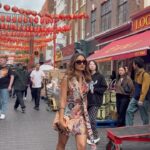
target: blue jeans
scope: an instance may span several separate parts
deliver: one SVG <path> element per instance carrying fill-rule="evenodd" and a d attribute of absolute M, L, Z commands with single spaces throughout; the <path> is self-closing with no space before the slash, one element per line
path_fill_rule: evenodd
<path fill-rule="evenodd" d="M 9 98 L 9 93 L 8 89 L 0 89 L 0 113 L 5 114 L 7 109 L 8 102 Z"/>
<path fill-rule="evenodd" d="M 148 112 L 149 102 L 145 100 L 142 106 L 139 106 L 138 104 L 138 100 L 136 100 L 133 98 L 132 98 L 127 109 L 126 116 L 126 124 L 127 126 L 131 126 L 133 125 L 134 115 L 137 110 L 141 111 L 140 112 L 140 115 L 143 122 L 143 125 L 149 124 L 149 116 Z"/>

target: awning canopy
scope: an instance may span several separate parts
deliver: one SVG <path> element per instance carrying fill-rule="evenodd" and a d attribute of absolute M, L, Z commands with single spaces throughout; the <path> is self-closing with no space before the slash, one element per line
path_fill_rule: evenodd
<path fill-rule="evenodd" d="M 94 54 L 90 55 L 88 58 L 88 60 L 96 60 L 97 62 L 101 62 L 115 60 L 130 58 L 139 56 L 143 56 L 147 55 L 147 49 L 150 49 L 150 31 L 148 31 L 134 35 L 131 36 L 123 39 L 118 40 L 113 42 L 101 49 L 94 52 Z"/>

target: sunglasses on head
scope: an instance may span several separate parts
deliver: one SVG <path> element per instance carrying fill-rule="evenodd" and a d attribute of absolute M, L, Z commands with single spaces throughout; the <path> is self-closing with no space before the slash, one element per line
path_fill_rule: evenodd
<path fill-rule="evenodd" d="M 87 63 L 87 61 L 85 60 L 77 60 L 75 63 L 79 65 L 83 64 L 84 65 L 88 64 Z"/>

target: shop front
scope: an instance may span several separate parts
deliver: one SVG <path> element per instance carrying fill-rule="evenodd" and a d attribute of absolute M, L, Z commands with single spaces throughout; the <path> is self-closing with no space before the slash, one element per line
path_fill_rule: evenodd
<path fill-rule="evenodd" d="M 90 55 L 88 58 L 88 60 L 96 60 L 99 64 L 99 66 L 103 66 L 101 64 L 103 63 L 104 65 L 109 64 L 108 66 L 111 66 L 111 71 L 109 71 L 109 73 L 113 70 L 115 70 L 115 72 L 120 64 L 129 65 L 132 59 L 132 58 L 136 57 L 140 57 L 139 56 L 143 58 L 145 62 L 145 67 L 149 72 L 150 70 L 150 25 L 150 7 L 147 7 L 147 8 L 135 15 L 131 17 L 132 21 L 131 32 L 127 35 L 124 36 L 124 38 L 120 38 L 119 40 L 115 40 L 106 46 L 101 49 L 94 52 L 94 54 Z M 103 70 L 103 72 L 107 72 L 105 71 Z M 105 75 L 108 76 L 108 74 Z"/>

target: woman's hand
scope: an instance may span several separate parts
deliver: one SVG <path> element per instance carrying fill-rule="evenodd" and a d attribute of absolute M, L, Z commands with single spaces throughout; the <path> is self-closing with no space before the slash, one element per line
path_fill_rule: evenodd
<path fill-rule="evenodd" d="M 67 126 L 65 119 L 61 119 L 59 122 L 59 126 L 62 131 L 69 132 L 69 128 Z"/>

